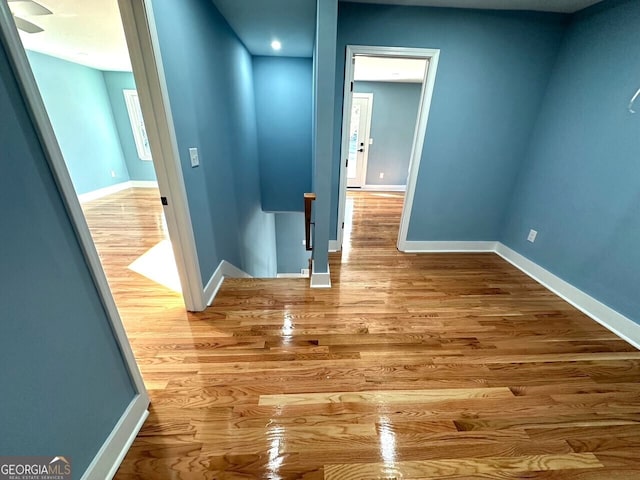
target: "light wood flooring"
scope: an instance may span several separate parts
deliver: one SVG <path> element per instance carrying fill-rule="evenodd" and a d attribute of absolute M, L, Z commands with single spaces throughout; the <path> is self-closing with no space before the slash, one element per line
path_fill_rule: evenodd
<path fill-rule="evenodd" d="M 97 242 L 138 361 L 151 394 L 151 414 L 116 475 L 116 479 L 329 479 L 333 480 L 374 479 L 496 478 L 503 479 L 640 479 L 640 353 L 493 254 L 401 254 L 394 249 L 403 197 L 397 194 L 349 193 L 354 201 L 353 228 L 343 254 L 331 254 L 332 289 L 309 289 L 306 279 L 226 280 L 213 306 L 199 314 L 185 314 L 178 297 L 120 270 L 120 234 L 136 236 L 136 227 L 149 234 L 161 209 L 155 197 L 135 191 L 120 206 L 140 220 L 119 224 L 114 215 L 89 215 L 89 222 L 97 232 L 102 218 L 114 230 L 100 235 Z M 109 199 L 99 209 L 111 209 Z"/>

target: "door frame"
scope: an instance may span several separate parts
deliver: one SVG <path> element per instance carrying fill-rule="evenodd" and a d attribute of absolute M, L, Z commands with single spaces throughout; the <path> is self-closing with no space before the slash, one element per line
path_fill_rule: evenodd
<path fill-rule="evenodd" d="M 337 232 L 337 251 L 342 248 L 346 198 L 346 160 L 348 156 L 348 145 L 349 123 L 353 93 L 350 86 L 354 80 L 354 73 L 355 55 L 362 55 L 384 57 L 402 57 L 426 59 L 428 64 L 422 84 L 420 103 L 412 146 L 407 182 L 407 187 L 403 207 L 397 243 L 397 248 L 401 251 L 405 250 L 416 185 L 423 149 L 428 119 L 435 83 L 440 52 L 438 49 L 377 46 L 347 45 L 346 49 L 343 106 L 339 194 Z"/>
<path fill-rule="evenodd" d="M 371 133 L 371 129 L 373 109 L 373 93 L 367 93 L 353 92 L 353 98 L 366 98 L 368 101 L 368 108 L 364 135 L 366 139 L 364 147 L 364 158 L 360 175 L 361 175 L 363 181 L 360 186 L 361 187 L 366 185 L 366 180 L 368 160 L 370 144 L 369 143 Z M 351 119 L 351 110 L 349 113 L 349 124 Z M 348 186 L 348 177 L 347 179 L 347 188 Z M 357 187 L 349 187 L 352 188 L 359 188 Z"/>
<path fill-rule="evenodd" d="M 12 71 L 49 167 L 59 192 L 76 237 L 117 344 L 121 352 L 123 361 L 131 379 L 134 392 L 134 396 L 82 476 L 82 480 L 88 480 L 94 478 L 112 478 L 123 458 L 123 452 L 130 446 L 148 415 L 149 396 L 115 303 L 84 215 L 38 87 L 6 0 L 0 0 L 0 41 L 5 48 Z"/>
<path fill-rule="evenodd" d="M 145 125 L 150 145 L 160 193 L 167 201 L 164 210 L 168 230 L 180 279 L 185 305 L 188 311 L 203 311 L 207 306 L 204 291 L 204 286 L 199 265 L 194 234 L 171 109 L 151 0 L 118 0 L 118 3 Z"/>

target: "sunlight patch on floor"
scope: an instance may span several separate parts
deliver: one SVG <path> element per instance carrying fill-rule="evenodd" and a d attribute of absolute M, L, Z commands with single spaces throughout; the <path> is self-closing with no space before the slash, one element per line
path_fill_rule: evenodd
<path fill-rule="evenodd" d="M 171 243 L 167 240 L 163 240 L 149 250 L 129 265 L 128 268 L 137 273 L 176 292 L 181 293 L 181 286 L 173 252 Z"/>

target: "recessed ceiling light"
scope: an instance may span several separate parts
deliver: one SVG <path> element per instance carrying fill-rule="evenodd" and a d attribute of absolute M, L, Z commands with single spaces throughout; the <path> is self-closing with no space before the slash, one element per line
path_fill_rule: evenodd
<path fill-rule="evenodd" d="M 272 49 L 277 51 L 281 49 L 282 46 L 280 41 L 276 40 L 273 40 L 271 43 L 271 45 Z"/>

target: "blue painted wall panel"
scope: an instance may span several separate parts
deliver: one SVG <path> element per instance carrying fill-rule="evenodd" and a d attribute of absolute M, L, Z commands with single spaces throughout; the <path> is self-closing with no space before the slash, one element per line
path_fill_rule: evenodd
<path fill-rule="evenodd" d="M 333 165 L 334 124 L 340 128 L 335 122 L 336 118 L 333 106 L 336 96 L 335 82 L 336 72 L 335 62 L 336 56 L 338 0 L 317 0 L 317 15 L 316 38 L 314 52 L 314 122 L 312 187 L 317 196 L 314 206 L 314 214 L 315 226 L 313 232 L 313 250 L 314 270 L 318 273 L 326 273 L 328 269 L 328 254 L 329 240 L 335 231 L 335 224 L 331 228 L 331 219 L 334 200 L 337 209 L 337 198 L 332 183 L 336 169 Z"/>
<path fill-rule="evenodd" d="M 49 116 L 77 193 L 80 194 L 130 180 L 122 150 L 102 72 L 77 64 L 35 52 L 27 51 L 28 57 Z M 115 172 L 115 177 L 111 177 L 111 171 Z"/>
<path fill-rule="evenodd" d="M 339 17 L 335 117 L 333 156 L 332 239 L 336 233 L 344 62 L 346 45 L 351 44 L 435 48 L 441 50 L 440 60 L 410 224 L 408 240 L 494 240 L 499 236 L 504 216 L 521 160 L 527 149 L 529 138 L 566 25 L 566 17 L 561 15 L 508 12 L 340 3 Z"/>
<path fill-rule="evenodd" d="M 409 165 L 419 106 L 422 84 L 418 83 L 368 82 L 360 81 L 354 83 L 354 92 L 373 94 L 373 104 L 371 126 L 371 137 L 374 141 L 369 148 L 367 167 L 366 184 L 371 185 L 406 185 Z M 384 179 L 379 178 L 379 172 L 384 172 Z"/>
<path fill-rule="evenodd" d="M 640 179 L 640 116 L 629 113 L 626 108 L 630 98 L 640 86 L 640 58 L 632 53 L 632 46 L 640 44 L 640 4 L 636 2 L 616 2 L 613 8 L 597 7 L 577 16 L 566 36 L 533 134 L 528 154 L 515 189 L 502 240 L 507 245 L 589 294 L 636 321 L 640 322 Z M 534 244 L 527 242 L 526 237 L 531 227 L 539 232 Z"/>
<path fill-rule="evenodd" d="M 275 270 L 275 238 L 274 221 L 259 210 L 260 189 L 259 185 L 251 63 L 249 54 L 210 0 L 190 0 L 178 2 L 169 2 L 154 0 L 154 12 L 181 162 L 187 193 L 203 282 L 207 283 L 221 260 L 226 260 L 250 273 L 269 265 Z M 189 147 L 198 147 L 201 166 L 190 168 Z M 265 238 L 263 243 L 246 241 L 247 237 L 258 238 L 258 232 Z M 270 255 L 257 266 L 251 259 Z"/>
<path fill-rule="evenodd" d="M 238 241 L 241 247 L 242 268 L 255 277 L 273 277 L 277 272 L 276 234 L 274 213 L 264 213 L 261 202 L 260 173 L 258 141 L 254 79 L 251 54 L 238 42 L 234 47 L 236 61 L 233 69 L 228 72 L 231 76 L 230 87 L 230 106 L 231 118 L 235 127 L 231 133 L 237 154 L 234 164 L 234 178 L 236 187 L 239 219 Z"/>
<path fill-rule="evenodd" d="M 0 374 L 3 383 L 0 398 L 0 451 L 4 455 L 64 455 L 72 458 L 75 479 L 79 479 L 134 397 L 134 389 L 87 265 L 15 81 L 4 50 L 0 46 L 0 111 L 4 112 L 0 130 L 3 160 L 3 173 L 0 177 L 0 201 L 5 207 L 2 211 L 2 233 L 0 240 Z"/>
<path fill-rule="evenodd" d="M 275 213 L 275 220 L 277 244 L 277 253 L 278 273 L 300 273 L 301 269 L 305 269 L 309 267 L 310 252 L 306 251 L 306 246 L 302 243 L 305 239 L 305 232 L 304 213 L 296 212 Z"/>
<path fill-rule="evenodd" d="M 124 157 L 129 174 L 130 179 L 136 181 L 155 181 L 156 177 L 154 167 L 152 161 L 141 160 L 138 155 L 127 109 L 123 94 L 123 90 L 135 90 L 136 86 L 132 72 L 124 72 L 104 71 L 103 75 L 109 98 Z"/>
<path fill-rule="evenodd" d="M 258 132 L 262 201 L 263 209 L 269 211 L 304 211 L 303 194 L 311 191 L 311 167 L 312 99 L 312 58 L 254 57 L 253 64 Z"/>

